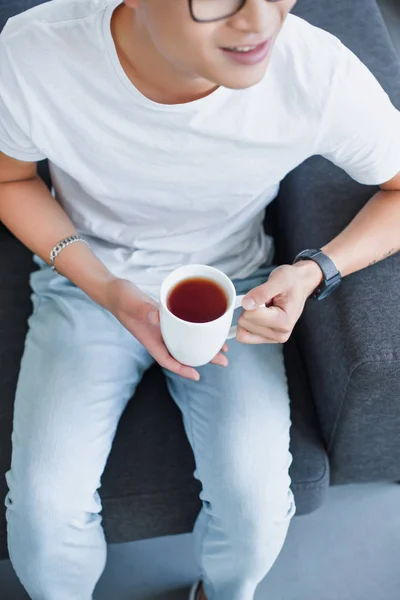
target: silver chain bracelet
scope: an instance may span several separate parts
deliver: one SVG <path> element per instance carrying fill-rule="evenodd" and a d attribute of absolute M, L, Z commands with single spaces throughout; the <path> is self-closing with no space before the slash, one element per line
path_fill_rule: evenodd
<path fill-rule="evenodd" d="M 83 239 L 80 235 L 73 235 L 75 236 L 70 236 L 64 239 L 57 244 L 50 253 L 50 257 L 51 269 L 58 273 L 55 264 L 55 260 L 64 249 L 70 245 L 74 243 L 79 242 L 83 243 L 89 247 L 90 247 L 87 241 Z"/>

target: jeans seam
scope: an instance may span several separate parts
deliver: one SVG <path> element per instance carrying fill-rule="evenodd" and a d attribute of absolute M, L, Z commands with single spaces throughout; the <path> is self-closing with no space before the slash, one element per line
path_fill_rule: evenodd
<path fill-rule="evenodd" d="M 214 588 L 211 582 L 207 576 L 205 572 L 204 563 L 204 553 L 206 537 L 208 533 L 210 525 L 210 516 L 207 512 L 207 523 L 202 536 L 200 553 L 202 559 L 200 563 L 200 572 L 203 583 L 206 581 L 208 585 L 211 589 L 214 596 Z M 195 457 L 195 463 L 197 455 L 195 437 L 193 425 L 192 409 L 190 400 L 189 399 L 187 413 L 191 436 L 193 441 L 193 450 Z M 201 510 L 205 512 L 204 504 L 202 500 L 202 506 Z M 196 462 L 196 464 L 196 470 L 198 467 Z"/>

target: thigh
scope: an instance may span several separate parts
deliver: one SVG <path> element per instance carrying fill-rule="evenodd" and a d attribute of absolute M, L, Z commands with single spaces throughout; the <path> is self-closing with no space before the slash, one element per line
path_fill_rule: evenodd
<path fill-rule="evenodd" d="M 81 291 L 63 278 L 53 274 L 49 269 L 43 269 L 32 276 L 34 310 L 30 320 L 15 401 L 12 467 L 9 477 L 10 489 L 17 482 L 23 482 L 36 488 L 42 484 L 47 488 L 49 479 L 54 490 L 63 490 L 62 500 L 67 504 L 76 501 L 82 505 L 82 496 L 89 501 L 99 484 L 99 480 L 107 458 L 120 416 L 144 372 L 152 364 L 152 359 L 145 350 L 119 323 L 111 314 L 93 302 Z M 74 482 L 79 484 L 78 488 L 72 489 Z"/>
<path fill-rule="evenodd" d="M 181 379 L 172 374 L 166 374 L 170 392 L 182 412 L 186 431 L 195 455 L 197 471 L 207 498 L 211 497 L 212 488 L 226 478 L 227 484 L 244 485 L 250 474 L 250 469 L 267 479 L 268 474 L 286 473 L 290 464 L 289 444 L 290 415 L 287 382 L 284 366 L 282 347 L 278 345 L 244 346 L 233 340 L 229 349 L 230 363 L 226 369 L 210 365 L 200 368 L 201 378 L 200 383 Z"/>
<path fill-rule="evenodd" d="M 290 482 L 288 474 L 291 458 L 289 450 L 290 408 L 282 345 L 271 345 L 247 346 L 232 340 L 229 344 L 229 366 L 225 369 L 212 365 L 207 365 L 199 369 L 201 377 L 199 383 L 185 380 L 166 372 L 169 390 L 182 412 L 186 431 L 195 455 L 197 474 L 203 485 L 203 499 L 213 503 L 214 509 L 221 501 L 220 511 L 224 510 L 224 495 L 220 489 L 248 491 L 252 487 L 260 492 L 260 485 L 267 494 L 258 493 L 261 502 L 268 494 L 268 485 L 282 483 L 282 493 L 286 495 Z M 240 294 L 268 279 L 270 269 L 256 274 L 246 282 L 235 283 Z"/>

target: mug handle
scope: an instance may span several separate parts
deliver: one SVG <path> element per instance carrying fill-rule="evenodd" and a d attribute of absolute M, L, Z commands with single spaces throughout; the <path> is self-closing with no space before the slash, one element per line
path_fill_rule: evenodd
<path fill-rule="evenodd" d="M 228 340 L 236 338 L 237 332 L 237 326 L 233 326 L 230 330 L 227 339 Z M 242 300 L 244 299 L 245 295 L 241 295 L 236 298 L 236 300 L 234 310 L 235 310 L 242 307 Z"/>

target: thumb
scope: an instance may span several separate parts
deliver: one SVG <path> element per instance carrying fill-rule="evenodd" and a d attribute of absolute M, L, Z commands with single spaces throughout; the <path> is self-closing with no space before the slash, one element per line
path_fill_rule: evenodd
<path fill-rule="evenodd" d="M 136 311 L 136 319 L 142 323 L 149 323 L 152 325 L 157 325 L 160 321 L 160 314 L 157 306 L 156 306 L 150 302 L 142 302 L 137 306 Z"/>
<path fill-rule="evenodd" d="M 257 308 L 269 305 L 274 298 L 285 291 L 283 282 L 276 279 L 270 279 L 265 283 L 251 290 L 244 298 L 242 302 L 242 305 L 245 310 L 254 310 Z"/>
<path fill-rule="evenodd" d="M 160 320 L 159 312 L 157 304 L 148 298 L 147 297 L 143 298 L 139 297 L 135 303 L 133 303 L 129 312 L 131 317 L 143 324 L 149 323 L 150 324 L 158 324 Z"/>

